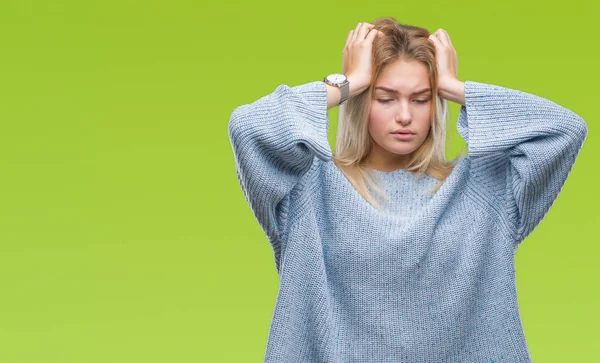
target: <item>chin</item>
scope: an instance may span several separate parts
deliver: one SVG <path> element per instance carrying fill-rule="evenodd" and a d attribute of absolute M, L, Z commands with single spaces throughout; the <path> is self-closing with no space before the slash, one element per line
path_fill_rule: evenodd
<path fill-rule="evenodd" d="M 386 148 L 387 151 L 394 154 L 399 155 L 407 155 L 412 153 L 418 148 L 414 147 L 410 147 L 400 148 L 396 147 L 394 148 Z"/>

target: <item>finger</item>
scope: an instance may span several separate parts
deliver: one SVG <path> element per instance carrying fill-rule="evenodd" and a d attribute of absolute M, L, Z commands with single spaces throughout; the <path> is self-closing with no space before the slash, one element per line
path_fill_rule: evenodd
<path fill-rule="evenodd" d="M 439 39 L 434 35 L 436 34 L 432 34 L 429 36 L 429 40 L 433 43 L 436 48 L 439 46 Z"/>
<path fill-rule="evenodd" d="M 345 49 L 348 45 L 352 37 L 352 33 L 353 35 L 354 30 L 350 30 L 347 37 L 345 45 L 346 46 L 344 47 Z"/>
<path fill-rule="evenodd" d="M 369 44 L 373 43 L 373 42 L 375 38 L 379 33 L 379 31 L 378 30 L 373 28 L 373 29 L 370 30 L 366 38 Z"/>
<path fill-rule="evenodd" d="M 358 23 L 355 29 L 354 29 L 352 37 L 350 43 L 354 43 L 358 37 L 358 34 L 361 27 L 362 23 Z"/>
<path fill-rule="evenodd" d="M 360 42 L 364 40 L 368 31 L 368 29 L 365 23 L 361 23 L 357 36 L 357 40 Z"/>
<path fill-rule="evenodd" d="M 443 29 L 439 28 L 434 34 L 439 40 L 441 44 L 442 44 L 445 46 L 450 47 L 450 45 L 447 40 L 443 34 Z"/>
<path fill-rule="evenodd" d="M 365 23 L 365 24 L 367 27 L 368 31 L 370 31 L 367 34 L 371 34 L 369 33 L 371 31 L 375 29 L 376 29 L 375 32 L 376 30 L 376 35 L 380 37 L 385 35 L 384 33 L 379 30 L 375 28 L 375 25 L 370 23 Z"/>
<path fill-rule="evenodd" d="M 440 29 L 440 35 L 441 37 L 449 47 L 452 47 L 452 44 L 449 35 L 447 31 L 443 29 Z"/>
<path fill-rule="evenodd" d="M 368 23 L 363 23 L 363 25 L 360 31 L 361 31 L 361 34 L 358 35 L 360 41 L 361 41 L 365 40 L 367 36 L 371 29 L 370 24 Z"/>
<path fill-rule="evenodd" d="M 438 35 L 434 33 L 431 37 L 432 41 L 433 41 L 437 51 L 439 52 L 444 46 L 445 48 L 445 44 L 443 43 Z"/>

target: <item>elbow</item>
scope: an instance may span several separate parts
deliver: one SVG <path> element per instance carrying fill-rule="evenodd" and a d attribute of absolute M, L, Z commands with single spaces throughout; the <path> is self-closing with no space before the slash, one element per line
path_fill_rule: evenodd
<path fill-rule="evenodd" d="M 562 108 L 562 116 L 558 120 L 560 124 L 558 126 L 563 132 L 564 134 L 568 135 L 572 142 L 580 146 L 585 140 L 587 136 L 588 132 L 588 127 L 586 121 L 579 115 L 573 111 L 567 108 Z"/>
<path fill-rule="evenodd" d="M 580 116 L 574 112 L 571 111 L 571 116 L 572 116 L 569 120 L 569 129 L 570 133 L 573 137 L 573 141 L 578 149 L 582 147 L 587 137 L 588 133 L 588 126 L 585 120 Z"/>
<path fill-rule="evenodd" d="M 578 157 L 582 149 L 588 134 L 588 126 L 584 119 L 573 111 L 568 110 L 568 117 L 564 118 L 562 126 L 563 134 L 562 141 L 557 143 L 553 152 L 564 155 L 567 159 L 570 165 L 573 165 Z"/>
<path fill-rule="evenodd" d="M 235 108 L 231 114 L 228 122 L 227 129 L 229 138 L 232 143 L 238 138 L 239 134 L 243 127 L 243 121 L 245 117 L 245 108 L 246 104 Z"/>
<path fill-rule="evenodd" d="M 576 119 L 576 121 L 575 122 L 579 124 L 580 134 L 583 140 L 587 137 L 588 131 L 588 126 L 586 122 L 583 118 L 576 114 L 575 113 Z"/>

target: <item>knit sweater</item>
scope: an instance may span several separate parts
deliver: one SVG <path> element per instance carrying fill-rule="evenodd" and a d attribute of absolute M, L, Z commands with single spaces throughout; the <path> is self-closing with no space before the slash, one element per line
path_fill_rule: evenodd
<path fill-rule="evenodd" d="M 263 360 L 269 362 L 531 362 L 517 302 L 514 256 L 518 247 L 543 219 L 562 189 L 588 134 L 586 122 L 577 114 L 549 100 L 522 91 L 474 81 L 465 81 L 465 106 L 461 106 L 456 129 L 467 144 L 468 155 L 458 158 L 453 170 L 435 195 L 427 194 L 439 181 L 426 174 L 420 178 L 403 169 L 389 172 L 375 170 L 383 189 L 392 199 L 381 212 L 367 202 L 334 163 L 328 137 L 327 89 L 323 82 L 317 81 L 293 87 L 279 85 L 273 92 L 249 104 L 239 106 L 232 112 L 228 125 L 238 181 L 247 202 L 272 247 L 280 283 Z"/>

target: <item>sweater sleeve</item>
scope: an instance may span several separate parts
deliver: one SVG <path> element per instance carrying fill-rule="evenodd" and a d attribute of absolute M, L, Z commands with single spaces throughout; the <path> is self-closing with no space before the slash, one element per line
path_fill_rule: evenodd
<path fill-rule="evenodd" d="M 331 160 L 332 153 L 328 140 L 329 120 L 327 110 L 327 92 L 325 83 L 320 80 L 297 86 L 280 85 L 271 93 L 251 103 L 237 107 L 232 113 L 228 125 L 228 135 L 234 154 L 237 177 L 246 200 L 260 226 L 274 249 L 277 266 L 279 255 L 281 234 L 286 223 L 289 194 L 311 167 L 316 159 Z"/>
<path fill-rule="evenodd" d="M 514 243 L 516 247 L 537 227 L 549 210 L 562 189 L 587 136 L 588 130 L 586 123 L 581 117 L 572 111 L 544 98 L 521 91 L 490 84 L 465 81 L 465 105 L 461 107 L 457 125 L 458 132 L 466 142 L 471 162 L 471 172 L 475 179 L 492 194 L 496 196 L 501 210 L 505 215 L 515 238 Z"/>

